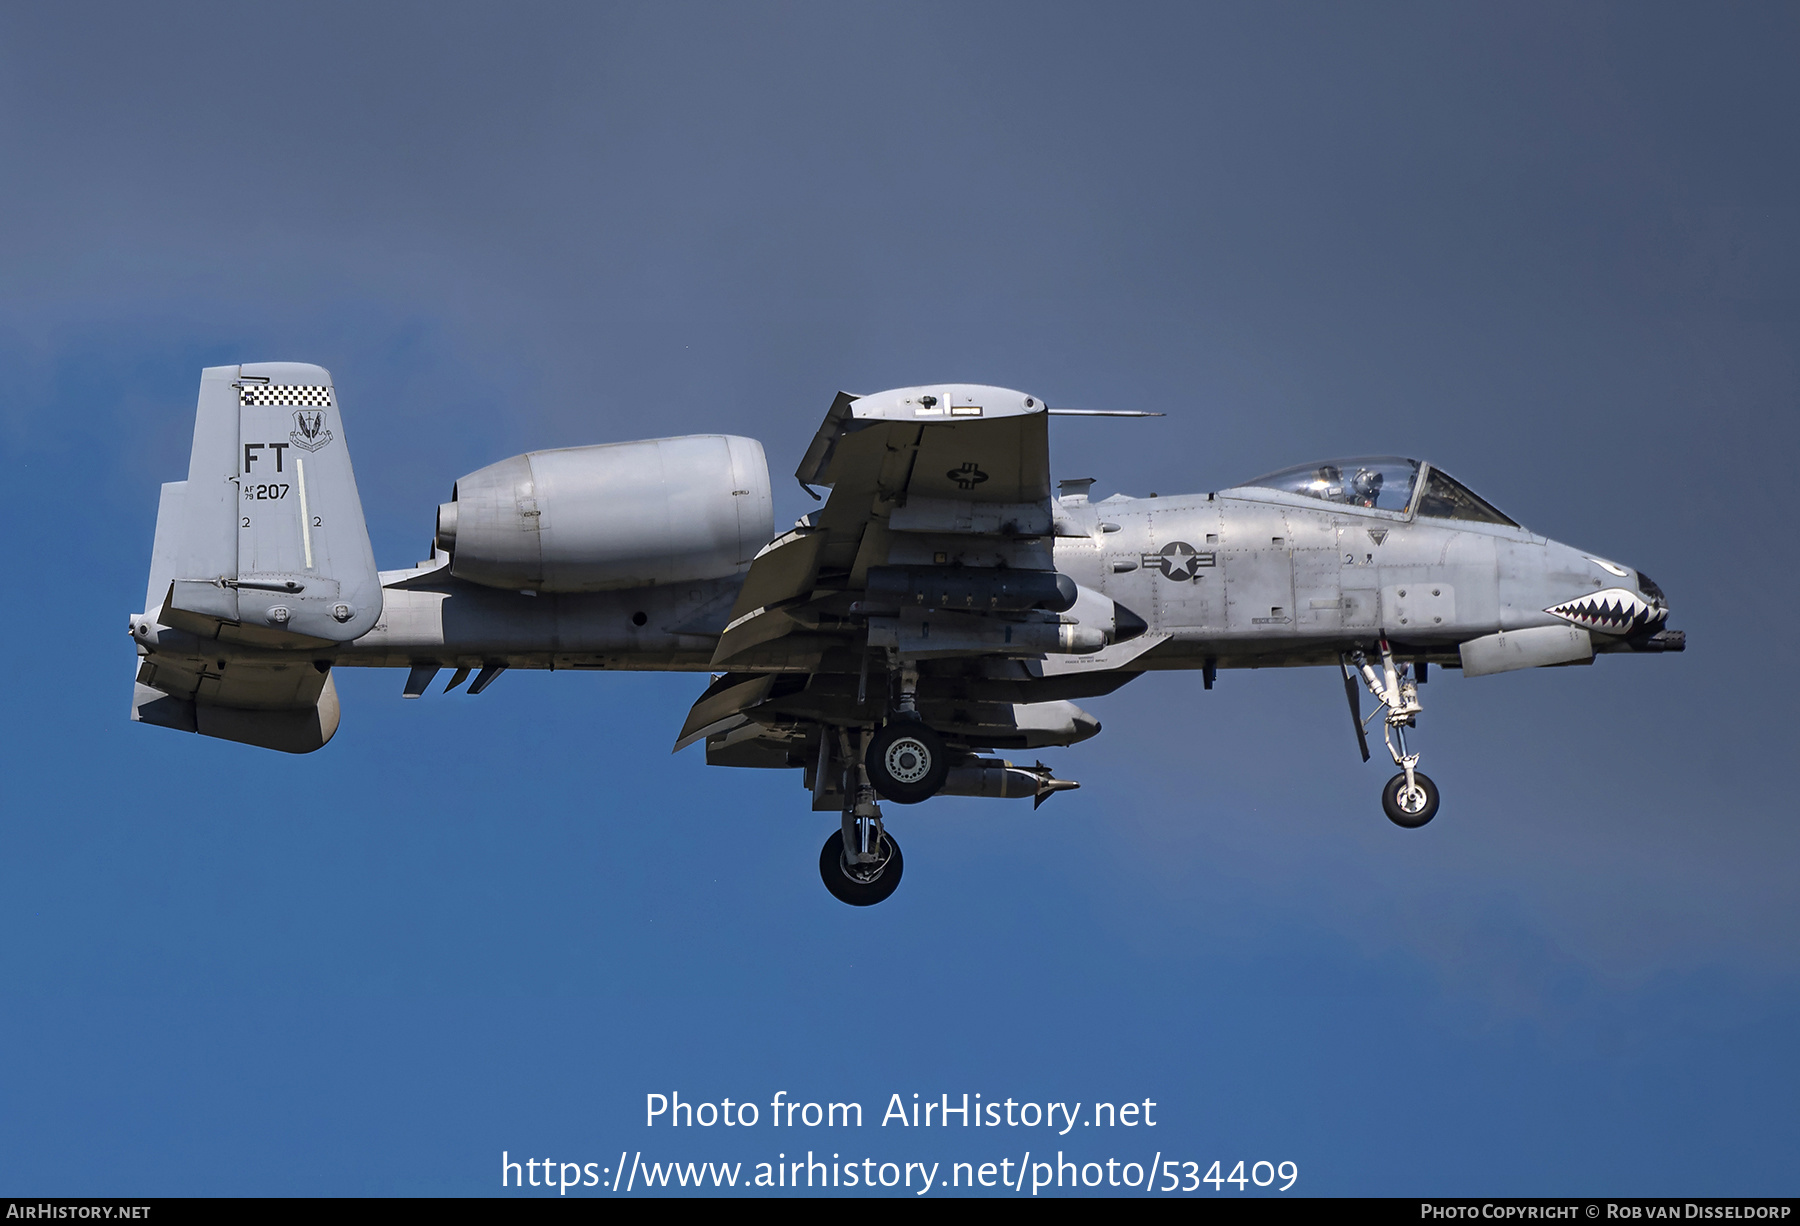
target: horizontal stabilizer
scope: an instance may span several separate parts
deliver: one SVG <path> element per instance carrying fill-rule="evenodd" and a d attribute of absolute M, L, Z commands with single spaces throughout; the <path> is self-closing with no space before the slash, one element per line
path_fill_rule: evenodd
<path fill-rule="evenodd" d="M 173 695 L 141 682 L 135 684 L 132 717 L 135 721 L 295 754 L 311 752 L 325 746 L 336 732 L 341 714 L 334 684 L 328 674 L 315 702 L 301 707 L 251 708 L 228 706 Z"/>

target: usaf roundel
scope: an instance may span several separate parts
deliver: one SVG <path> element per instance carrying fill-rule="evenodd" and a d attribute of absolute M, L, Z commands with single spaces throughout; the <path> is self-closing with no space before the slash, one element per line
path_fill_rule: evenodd
<path fill-rule="evenodd" d="M 1199 569 L 1216 566 L 1216 553 L 1198 551 L 1191 545 L 1182 541 L 1174 541 L 1164 546 L 1160 552 L 1144 554 L 1141 559 L 1144 565 L 1157 567 L 1165 578 L 1181 582 L 1189 582 L 1197 579 Z"/>

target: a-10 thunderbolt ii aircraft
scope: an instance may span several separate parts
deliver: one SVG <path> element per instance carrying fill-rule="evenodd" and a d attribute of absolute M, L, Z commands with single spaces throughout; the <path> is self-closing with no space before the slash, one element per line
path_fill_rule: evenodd
<path fill-rule="evenodd" d="M 1051 410 L 1036 395 L 955 383 L 836 398 L 796 471 L 802 486 L 829 488 L 824 504 L 776 537 L 764 449 L 751 438 L 706 435 L 548 450 L 517 456 L 460 478 L 438 511 L 431 558 L 410 569 L 377 572 L 330 373 L 314 365 L 267 362 L 204 371 L 187 480 L 163 485 L 145 609 L 130 620 L 139 658 L 132 719 L 297 754 L 323 747 L 339 726 L 335 667 L 405 668 L 404 696 L 419 698 L 441 669 L 479 695 L 507 668 L 693 671 L 713 674 L 674 739 L 677 750 L 702 741 L 709 765 L 798 770 L 815 810 L 842 815 L 819 861 L 830 893 L 858 906 L 893 893 L 904 862 L 879 806 L 944 795 L 1045 798 L 1076 783 L 989 754 L 1072 745 L 1101 729 L 1074 701 L 1113 692 L 1149 669 L 1195 669 L 1211 689 L 1218 670 L 1313 665 L 1341 670 L 1364 760 L 1369 755 L 1359 691 L 1370 691 L 1396 771 L 1381 796 L 1388 817 L 1402 827 L 1421 827 L 1436 815 L 1440 794 L 1407 742 L 1431 664 L 1472 675 L 1591 662 L 1597 654 L 1682 651 L 1660 588 L 1640 571 L 1533 534 L 1431 463 L 1396 457 L 1354 457 L 1302 465 L 1211 493 L 1089 501 L 1087 479 L 1051 484 L 1047 425 Z"/>

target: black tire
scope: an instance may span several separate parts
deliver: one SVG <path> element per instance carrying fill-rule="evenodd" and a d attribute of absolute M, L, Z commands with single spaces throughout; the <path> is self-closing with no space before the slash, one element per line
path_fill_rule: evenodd
<path fill-rule="evenodd" d="M 1412 813 L 1401 807 L 1400 794 L 1405 785 L 1406 777 L 1403 771 L 1389 780 L 1382 793 L 1382 803 L 1384 811 L 1389 819 L 1401 828 L 1414 829 L 1424 826 L 1434 818 L 1439 808 L 1439 790 L 1433 781 L 1426 775 L 1415 770 L 1414 778 L 1418 788 L 1424 792 L 1424 805 Z"/>
<path fill-rule="evenodd" d="M 950 763 L 942 738 L 928 726 L 914 720 L 895 720 L 876 730 L 864 760 L 872 785 L 882 797 L 900 804 L 918 804 L 936 794 L 944 786 Z"/>
<path fill-rule="evenodd" d="M 897 843 L 886 832 L 881 835 L 881 848 L 887 855 L 872 873 L 854 873 L 845 863 L 842 831 L 834 831 L 825 843 L 820 856 L 820 872 L 827 890 L 840 901 L 853 906 L 870 906 L 885 900 L 896 891 L 903 872 L 903 858 Z"/>

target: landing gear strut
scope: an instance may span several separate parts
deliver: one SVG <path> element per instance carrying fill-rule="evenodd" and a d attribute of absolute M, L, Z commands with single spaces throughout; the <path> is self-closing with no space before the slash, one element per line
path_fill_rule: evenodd
<path fill-rule="evenodd" d="M 846 763 L 846 793 L 851 798 L 842 816 L 841 831 L 829 837 L 821 851 L 820 870 L 825 886 L 834 897 L 852 906 L 867 906 L 883 901 L 896 890 L 903 871 L 903 858 L 897 843 L 883 828 L 882 817 L 866 763 L 873 749 L 871 731 L 862 731 L 863 754 L 852 756 L 848 731 L 839 731 L 840 759 Z"/>
<path fill-rule="evenodd" d="M 1380 673 L 1359 649 L 1341 657 L 1341 664 L 1365 762 L 1369 756 L 1357 692 L 1352 673 L 1353 667 L 1381 708 L 1385 706 L 1384 741 L 1396 765 L 1402 769 L 1383 788 L 1382 800 L 1384 812 L 1393 823 L 1405 828 L 1419 828 L 1431 821 L 1439 808 L 1439 791 L 1432 779 L 1416 769 L 1421 755 L 1407 750 L 1405 729 L 1416 726 L 1416 717 L 1422 709 L 1418 699 L 1416 683 L 1408 665 L 1395 663 L 1388 639 L 1379 639 Z"/>
<path fill-rule="evenodd" d="M 894 715 L 865 744 L 863 759 L 872 786 L 882 797 L 900 804 L 915 804 L 930 798 L 943 787 L 951 764 L 941 736 L 918 719 L 916 700 L 919 672 L 916 661 L 898 658 L 893 665 L 898 684 Z"/>

